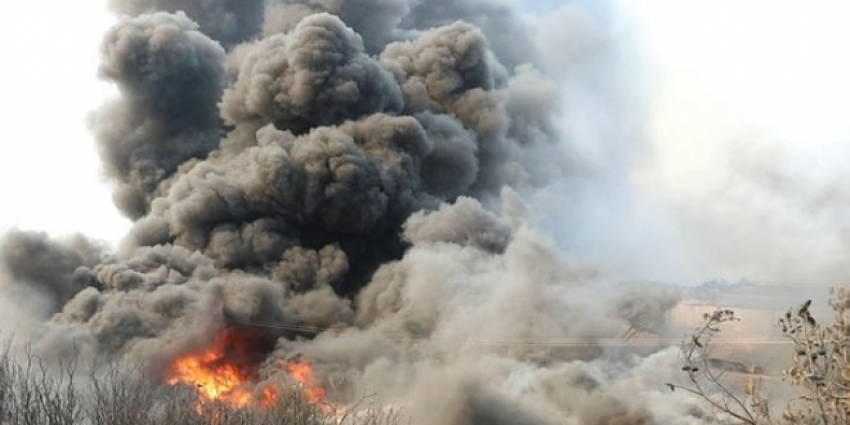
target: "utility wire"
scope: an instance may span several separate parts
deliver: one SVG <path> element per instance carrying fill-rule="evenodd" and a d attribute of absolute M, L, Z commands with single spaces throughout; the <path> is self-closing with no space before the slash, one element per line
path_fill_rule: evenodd
<path fill-rule="evenodd" d="M 471 339 L 463 341 L 468 345 L 514 346 L 542 345 L 549 346 L 596 346 L 600 345 L 617 346 L 650 345 L 656 344 L 677 345 L 687 338 L 633 338 L 556 338 L 534 339 Z M 253 327 L 276 329 L 317 334 L 334 327 L 321 327 L 297 325 L 271 324 L 238 321 L 232 323 L 237 325 Z M 743 338 L 715 338 L 710 341 L 716 344 L 763 345 L 779 345 L 794 344 L 791 340 L 776 338 L 759 338 L 755 339 Z M 427 338 L 401 337 L 386 337 L 386 339 L 402 342 L 422 340 Z"/>

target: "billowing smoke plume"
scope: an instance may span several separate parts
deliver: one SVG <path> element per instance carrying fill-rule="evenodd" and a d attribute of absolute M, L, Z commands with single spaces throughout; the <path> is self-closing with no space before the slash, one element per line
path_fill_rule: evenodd
<path fill-rule="evenodd" d="M 261 27 L 264 14 L 264 0 L 109 0 L 110 7 L 118 13 L 134 16 L 162 11 L 171 13 L 180 12 L 187 14 L 199 25 L 202 32 L 225 46 L 231 46 L 254 36 Z"/>
<path fill-rule="evenodd" d="M 57 311 L 77 293 L 88 286 L 96 283 L 88 278 L 82 270 L 87 267 L 93 267 L 102 261 L 103 248 L 79 235 L 67 240 L 53 242 L 46 234 L 12 231 L 4 236 L 0 244 L 0 256 L 3 260 L 3 267 L 0 272 L 4 276 L 0 279 L 24 285 L 38 292 L 46 302 L 44 315 Z M 1 290 L 11 290 L 9 286 L 3 285 Z"/>
<path fill-rule="evenodd" d="M 134 220 L 147 214 L 152 199 L 165 193 L 164 181 L 175 173 L 180 165 L 191 159 L 204 157 L 217 146 L 222 132 L 216 106 L 226 83 L 224 74 L 225 51 L 219 44 L 197 31 L 197 25 L 182 14 L 157 13 L 126 21 L 106 35 L 101 70 L 104 77 L 116 83 L 123 96 L 99 115 L 96 130 L 107 174 L 116 181 L 115 202 L 119 209 Z"/>
<path fill-rule="evenodd" d="M 314 362 L 323 378 L 343 383 L 332 396 L 343 402 L 369 392 L 406 406 L 416 424 L 553 424 L 557 423 L 600 424 L 689 421 L 689 401 L 661 395 L 664 370 L 675 351 L 625 352 L 598 342 L 617 338 L 631 327 L 663 335 L 665 313 L 677 301 L 677 293 L 636 288 L 625 291 L 601 278 L 594 267 L 571 259 L 531 225 L 516 191 L 530 190 L 564 176 L 563 141 L 558 137 L 559 87 L 535 66 L 535 48 L 509 7 L 488 1 L 416 1 L 394 0 L 276 1 L 112 1 L 113 9 L 127 15 L 105 36 L 101 74 L 119 88 L 121 96 L 98 113 L 95 132 L 108 177 L 114 182 L 116 206 L 136 223 L 119 251 L 111 258 L 85 239 L 53 242 L 40 235 L 13 232 L 3 243 L 3 295 L 32 291 L 49 300 L 40 315 L 48 320 L 36 333 L 36 345 L 57 356 L 74 349 L 135 361 L 154 371 L 164 371 L 175 356 L 209 344 L 227 328 L 249 336 L 260 380 L 274 378 L 277 360 L 302 355 Z"/>

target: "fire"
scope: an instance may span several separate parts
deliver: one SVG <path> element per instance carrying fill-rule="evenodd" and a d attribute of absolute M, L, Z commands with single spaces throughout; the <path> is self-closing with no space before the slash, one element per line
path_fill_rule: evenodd
<path fill-rule="evenodd" d="M 198 355 L 191 355 L 178 359 L 173 366 L 175 374 L 166 381 L 171 385 L 181 383 L 195 387 L 201 396 L 209 400 L 221 400 L 240 407 L 246 405 L 250 400 L 251 394 L 240 386 L 246 381 L 246 377 L 234 365 L 222 363 L 223 354 L 215 351 L 209 351 Z"/>
<path fill-rule="evenodd" d="M 319 385 L 315 377 L 312 365 L 305 361 L 296 359 L 289 361 L 286 365 L 286 373 L 295 381 L 300 385 L 305 395 L 308 402 L 313 405 L 320 403 L 324 400 L 326 394 L 324 388 Z"/>
<path fill-rule="evenodd" d="M 203 352 L 188 354 L 176 359 L 171 366 L 171 373 L 166 382 L 171 385 L 184 384 L 195 388 L 200 396 L 199 407 L 206 401 L 220 401 L 235 407 L 244 407 L 251 403 L 253 396 L 250 386 L 254 373 L 253 369 L 246 360 L 245 351 L 240 344 L 244 342 L 234 330 L 228 330 L 221 334 L 211 348 Z M 266 401 L 264 396 L 260 401 Z"/>
<path fill-rule="evenodd" d="M 234 329 L 228 329 L 219 336 L 207 351 L 191 353 L 173 360 L 166 382 L 171 385 L 181 384 L 195 388 L 199 396 L 197 410 L 201 414 L 207 402 L 220 402 L 235 408 L 243 408 L 249 406 L 272 406 L 278 399 L 278 389 L 268 383 L 257 385 L 258 375 L 257 361 L 251 341 Z M 326 392 L 315 375 L 313 366 L 306 360 L 300 358 L 277 364 L 290 380 L 298 384 L 298 391 L 302 394 L 305 401 L 326 411 L 331 407 L 325 400 Z"/>

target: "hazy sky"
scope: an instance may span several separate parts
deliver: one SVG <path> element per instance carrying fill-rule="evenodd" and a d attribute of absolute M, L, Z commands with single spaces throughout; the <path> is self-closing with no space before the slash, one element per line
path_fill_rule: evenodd
<path fill-rule="evenodd" d="M 726 141 L 739 137 L 753 137 L 767 141 L 757 149 L 767 149 L 781 159 L 779 169 L 817 185 L 830 183 L 839 176 L 850 176 L 850 2 L 843 0 L 778 1 L 758 0 L 643 0 L 623 3 L 623 9 L 636 20 L 643 51 L 650 54 L 658 72 L 652 86 L 646 135 L 653 152 L 645 163 L 634 166 L 635 180 L 658 196 L 688 202 L 695 195 L 691 183 L 696 179 L 711 192 L 729 182 L 712 180 L 712 167 L 727 167 Z M 12 227 L 45 231 L 57 235 L 78 232 L 116 243 L 130 225 L 112 207 L 109 188 L 102 178 L 94 141 L 86 126 L 87 117 L 112 91 L 96 77 L 100 39 L 114 18 L 106 12 L 105 0 L 73 2 L 53 0 L 39 2 L 17 2 L 14 9 L 0 15 L 0 35 L 4 41 L 4 65 L 0 70 L 0 108 L 4 126 L 0 170 L 0 229 Z M 549 8 L 564 6 L 558 1 L 511 0 L 526 5 L 529 15 L 549 13 Z M 809 231 L 796 222 L 809 219 L 802 215 L 790 219 L 802 234 Z M 850 193 L 850 178 L 838 191 Z M 762 210 L 754 210 L 756 222 Z M 576 4 L 595 4 L 588 0 Z"/>
<path fill-rule="evenodd" d="M 101 37 L 113 19 L 107 12 L 105 0 L 68 1 L 49 0 L 42 2 L 17 2 L 0 15 L 0 36 L 3 41 L 3 65 L 0 69 L 0 114 L 3 124 L 0 166 L 0 229 L 15 227 L 46 231 L 53 234 L 64 234 L 76 231 L 115 242 L 128 225 L 112 208 L 109 190 L 102 179 L 95 144 L 87 128 L 87 115 L 100 104 L 109 92 L 109 87 L 96 78 Z"/>
<path fill-rule="evenodd" d="M 831 285 L 845 284 L 850 277 L 850 215 L 846 214 L 850 205 L 850 2 L 844 0 L 784 1 L 749 0 L 693 1 L 642 0 L 638 20 L 647 33 L 647 46 L 660 67 L 662 83 L 651 100 L 647 133 L 651 154 L 633 169 L 635 182 L 643 193 L 663 200 L 675 211 L 676 233 L 670 252 L 693 251 L 689 267 L 694 280 L 715 276 L 734 278 L 746 277 L 764 282 Z"/>

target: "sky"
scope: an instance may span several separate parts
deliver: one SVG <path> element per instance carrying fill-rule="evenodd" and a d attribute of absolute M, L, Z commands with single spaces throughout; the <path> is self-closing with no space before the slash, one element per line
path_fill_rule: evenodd
<path fill-rule="evenodd" d="M 705 278 L 711 269 L 725 275 L 771 282 L 831 285 L 845 284 L 850 275 L 847 208 L 850 185 L 850 2 L 840 1 L 679 1 L 647 0 L 635 13 L 645 36 L 645 46 L 659 69 L 659 87 L 650 100 L 647 134 L 651 154 L 634 165 L 633 178 L 642 193 L 661 199 L 675 212 L 677 241 L 686 240 L 695 255 L 689 267 Z"/>
<path fill-rule="evenodd" d="M 570 4 L 588 8 L 619 7 L 630 22 L 628 37 L 650 72 L 634 76 L 641 79 L 642 154 L 626 159 L 629 183 L 651 200 L 643 213 L 656 218 L 652 221 L 613 214 L 611 221 L 628 221 L 628 228 L 652 233 L 652 244 L 678 246 L 685 240 L 704 258 L 674 259 L 689 270 L 728 269 L 730 274 L 757 274 L 767 266 L 796 279 L 819 270 L 849 270 L 842 254 L 847 249 L 842 208 L 850 205 L 850 59 L 850 1 L 712 0 L 575 1 L 511 0 L 526 10 L 529 20 L 548 18 L 550 31 L 569 30 L 557 20 Z M 112 206 L 110 188 L 103 178 L 95 143 L 86 123 L 91 113 L 115 91 L 96 77 L 101 36 L 116 18 L 108 14 L 104 0 L 80 2 L 19 2 L 14 13 L 0 14 L 0 35 L 5 42 L 6 66 L 0 68 L 0 112 L 5 119 L 0 164 L 0 230 L 14 228 L 44 231 L 57 236 L 78 232 L 116 245 L 130 225 Z M 611 235 L 612 255 L 642 263 L 645 247 Z M 680 279 L 697 278 L 660 261 L 657 267 L 643 270 L 649 277 Z M 658 219 L 660 209 L 671 215 L 671 226 Z M 744 257 L 757 257 L 752 267 L 737 262 Z M 794 269 L 780 267 L 793 257 Z M 635 264 L 623 264 L 624 269 L 635 271 Z M 602 151 L 601 164 L 610 152 Z"/>
<path fill-rule="evenodd" d="M 4 64 L 0 70 L 0 112 L 3 118 L 2 144 L 0 148 L 0 230 L 13 228 L 44 231 L 54 235 L 65 235 L 77 232 L 115 243 L 130 225 L 112 207 L 110 190 L 102 176 L 94 140 L 87 126 L 88 117 L 112 92 L 111 88 L 97 78 L 100 40 L 114 19 L 107 11 L 105 0 L 89 0 L 81 2 L 50 0 L 41 3 L 25 2 L 17 3 L 13 9 L 0 15 L 0 37 L 3 41 Z"/>

